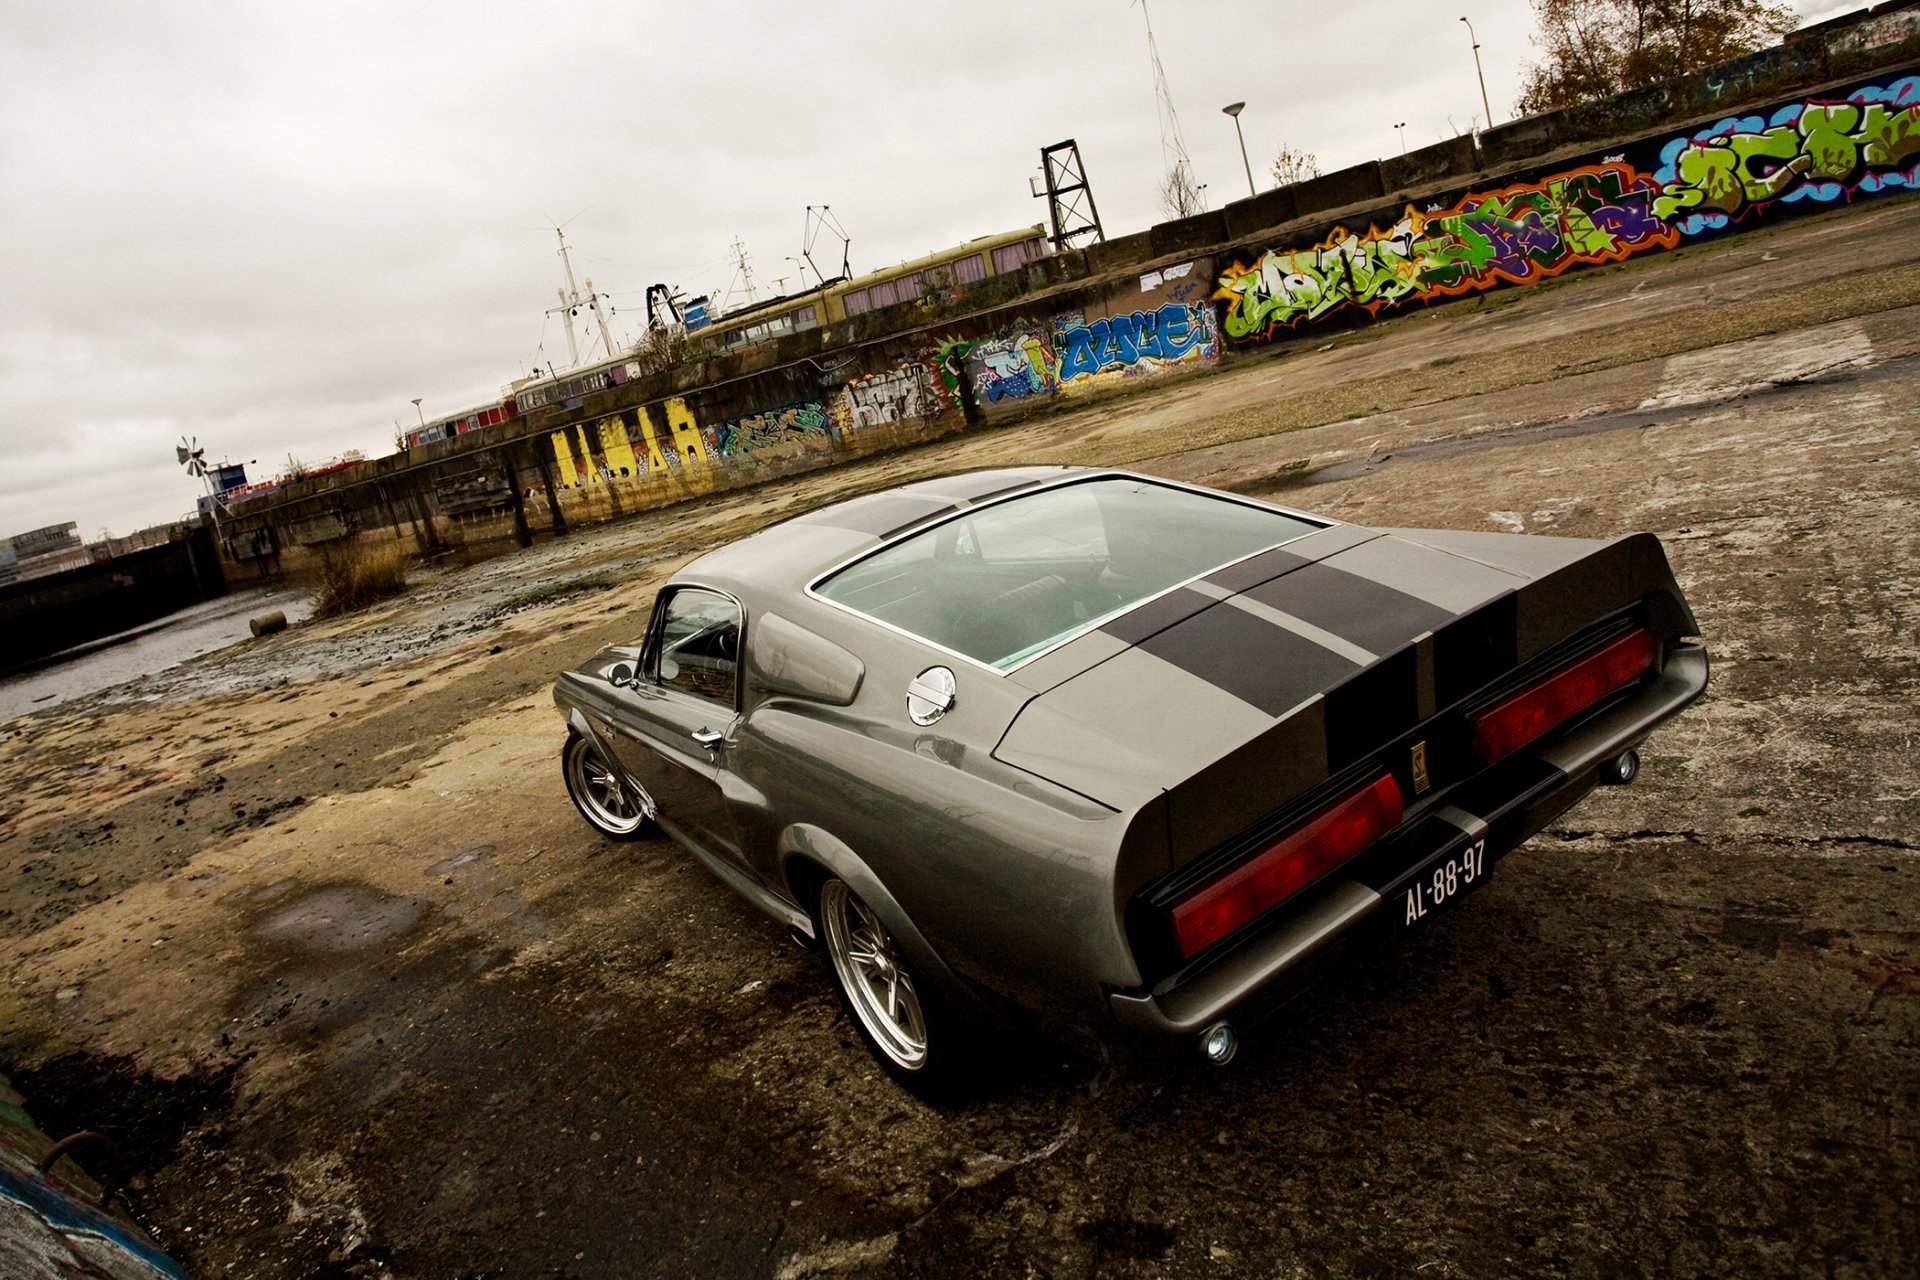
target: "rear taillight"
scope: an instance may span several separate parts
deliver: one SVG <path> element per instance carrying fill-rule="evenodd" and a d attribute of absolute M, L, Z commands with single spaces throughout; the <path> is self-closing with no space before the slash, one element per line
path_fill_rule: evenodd
<path fill-rule="evenodd" d="M 1659 645 L 1650 633 L 1637 629 L 1613 640 L 1594 653 L 1566 665 L 1545 678 L 1509 696 L 1470 719 L 1474 751 L 1482 764 L 1491 764 L 1515 752 L 1576 715 L 1637 680 L 1655 666 Z"/>
<path fill-rule="evenodd" d="M 1191 957 L 1359 853 L 1399 824 L 1404 814 L 1403 796 L 1392 776 L 1383 774 L 1367 785 L 1338 799 L 1280 835 L 1251 858 L 1174 902 L 1169 914 L 1174 943 L 1182 958 Z"/>

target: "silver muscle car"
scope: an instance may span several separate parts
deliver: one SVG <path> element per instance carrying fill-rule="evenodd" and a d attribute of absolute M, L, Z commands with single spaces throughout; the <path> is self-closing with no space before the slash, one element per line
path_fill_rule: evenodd
<path fill-rule="evenodd" d="M 914 1090 L 951 1085 L 980 1026 L 1039 1027 L 1111 1044 L 1131 1037 L 1190 1038 L 1213 1061 L 1231 1058 L 1242 1029 L 1354 948 L 1380 947 L 1486 881 L 1498 860 L 1598 785 L 1631 781 L 1645 735 L 1703 692 L 1708 666 L 1695 621 L 1652 535 L 1593 541 L 1483 533 L 1366 529 L 1231 495 L 1110 471 L 1023 467 L 958 475 L 838 503 L 777 525 L 693 561 L 662 589 L 641 643 L 604 651 L 558 679 L 553 696 L 569 722 L 562 773 L 586 821 L 616 840 L 662 830 L 732 888 L 819 948 L 854 1024 L 885 1070 Z"/>

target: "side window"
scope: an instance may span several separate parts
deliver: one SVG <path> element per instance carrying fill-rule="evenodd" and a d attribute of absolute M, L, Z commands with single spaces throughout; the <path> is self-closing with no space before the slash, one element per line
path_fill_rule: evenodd
<path fill-rule="evenodd" d="M 698 588 L 681 588 L 671 593 L 657 617 L 656 632 L 649 640 L 649 671 L 663 686 L 731 707 L 736 704 L 736 682 L 742 621 L 739 607 L 729 597 Z"/>

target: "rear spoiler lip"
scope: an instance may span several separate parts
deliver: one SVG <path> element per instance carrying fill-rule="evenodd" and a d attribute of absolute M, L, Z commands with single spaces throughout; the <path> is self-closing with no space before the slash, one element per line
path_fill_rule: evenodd
<path fill-rule="evenodd" d="M 1124 1031 L 1160 1036 L 1192 1036 L 1227 1015 L 1248 1023 L 1266 1015 L 1311 985 L 1394 893 L 1393 884 L 1378 890 L 1335 872 L 1298 902 L 1278 909 L 1274 920 L 1262 930 L 1150 990 L 1109 992 L 1109 1008 Z M 1671 647 L 1662 673 L 1633 697 L 1529 751 L 1535 759 L 1558 772 L 1551 785 L 1517 796 L 1495 813 L 1471 815 L 1479 829 L 1515 809 L 1529 810 L 1522 834 L 1499 847 L 1489 844 L 1489 858 L 1498 861 L 1595 787 L 1599 765 L 1642 742 L 1650 732 L 1699 697 L 1708 684 L 1709 664 L 1705 646 L 1685 641 Z M 1438 849 L 1409 859 L 1410 869 Z M 1461 839 L 1474 833 L 1462 826 Z"/>

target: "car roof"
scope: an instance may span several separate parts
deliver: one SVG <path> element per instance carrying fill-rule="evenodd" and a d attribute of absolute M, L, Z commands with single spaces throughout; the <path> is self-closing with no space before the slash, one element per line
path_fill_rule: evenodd
<path fill-rule="evenodd" d="M 797 595 L 820 574 L 922 524 L 936 522 L 977 504 L 1068 477 L 1102 474 L 1094 469 L 1060 466 L 1031 466 L 966 472 L 918 482 L 834 503 L 777 523 L 695 559 L 672 577 L 673 583 L 695 583 L 753 595 L 771 591 Z"/>

